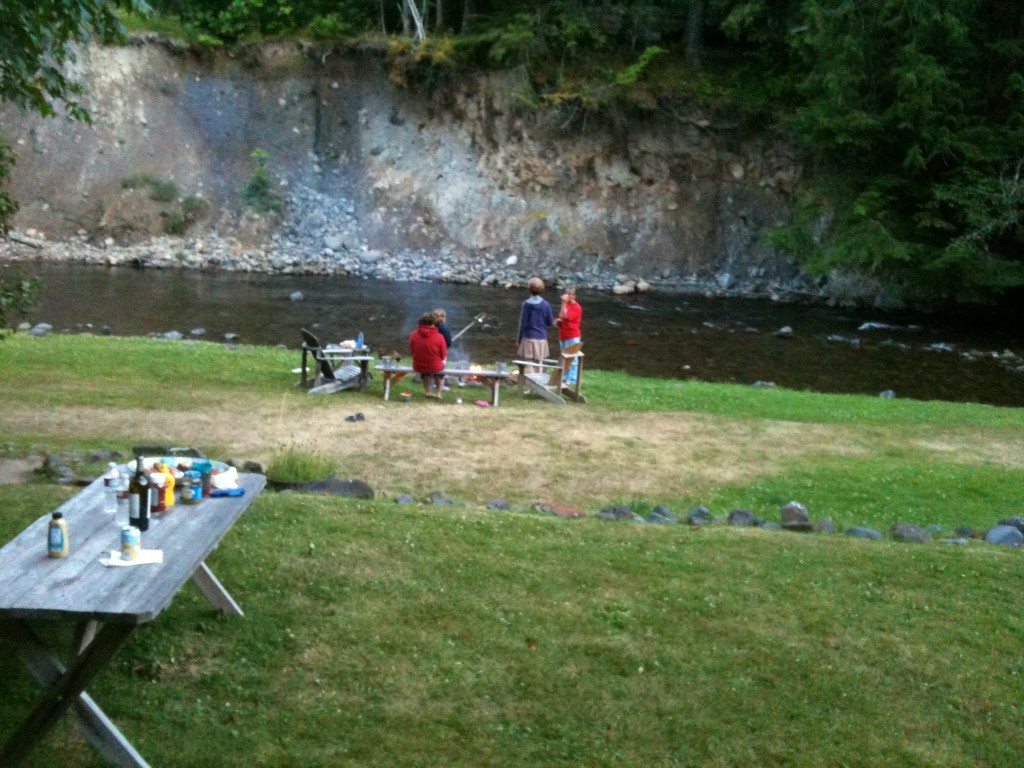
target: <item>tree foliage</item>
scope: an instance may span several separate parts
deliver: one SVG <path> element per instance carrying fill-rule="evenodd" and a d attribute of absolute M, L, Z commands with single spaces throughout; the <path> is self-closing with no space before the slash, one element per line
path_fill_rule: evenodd
<path fill-rule="evenodd" d="M 1020 89 L 1024 60 L 1024 13 L 1003 3 L 980 0 L 862 0 L 858 2 L 806 2 L 804 27 L 788 36 L 801 99 L 789 122 L 819 159 L 843 178 L 847 200 L 834 208 L 838 218 L 833 237 L 824 241 L 817 256 L 829 265 L 857 266 L 937 296 L 974 300 L 1023 283 L 1020 168 L 1024 157 L 1024 104 Z"/>
<path fill-rule="evenodd" d="M 88 120 L 88 114 L 79 100 L 83 86 L 68 78 L 66 65 L 75 60 L 75 43 L 91 39 L 109 42 L 118 38 L 122 31 L 112 4 L 106 0 L 35 0 L 28 2 L 5 0 L 0 3 L 0 101 L 47 116 L 54 115 L 60 105 L 73 119 Z M 3 186 L 14 157 L 0 132 L 0 232 L 6 230 L 17 207 Z M 143 13 L 149 8 L 139 0 L 123 0 L 117 4 Z"/>
<path fill-rule="evenodd" d="M 0 341 L 20 323 L 28 317 L 37 304 L 39 291 L 41 285 L 39 279 L 17 272 L 12 276 L 5 279 L 0 277 Z"/>

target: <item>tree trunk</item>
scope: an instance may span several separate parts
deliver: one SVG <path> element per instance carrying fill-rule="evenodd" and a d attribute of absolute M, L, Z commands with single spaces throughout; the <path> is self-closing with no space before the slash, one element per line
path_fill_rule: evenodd
<path fill-rule="evenodd" d="M 406 0 L 399 0 L 399 4 L 402 24 L 402 35 L 407 38 L 411 33 L 411 21 Z"/>
<path fill-rule="evenodd" d="M 689 0 L 689 4 L 686 33 L 685 55 L 691 62 L 699 63 L 702 54 L 703 40 L 703 29 L 705 5 L 705 0 Z"/>
<path fill-rule="evenodd" d="M 467 32 L 471 15 L 474 10 L 473 0 L 463 0 L 461 27 L 460 32 L 464 34 Z"/>
<path fill-rule="evenodd" d="M 415 0 L 406 0 L 406 5 L 414 23 L 416 32 L 416 38 L 417 42 L 424 42 L 426 39 L 426 34 L 423 23 L 422 17 L 416 6 Z"/>

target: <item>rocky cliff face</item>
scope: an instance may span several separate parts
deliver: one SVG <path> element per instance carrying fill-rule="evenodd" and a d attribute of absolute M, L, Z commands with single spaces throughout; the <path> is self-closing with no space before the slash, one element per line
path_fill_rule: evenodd
<path fill-rule="evenodd" d="M 108 246 L 139 242 L 168 232 L 184 236 L 178 249 L 186 251 L 197 238 L 229 237 L 236 251 L 274 243 L 279 257 L 292 244 L 298 261 L 373 253 L 376 260 L 411 251 L 430 257 L 516 263 L 524 274 L 629 274 L 677 286 L 687 283 L 751 292 L 805 287 L 797 269 L 767 248 L 761 234 L 789 219 L 789 194 L 801 171 L 796 154 L 775 136 L 717 122 L 705 115 L 651 112 L 616 121 L 525 109 L 530 83 L 517 71 L 474 77 L 434 87 L 394 88 L 379 54 L 336 50 L 326 52 L 296 43 L 260 45 L 229 54 L 196 52 L 150 38 L 122 48 L 90 48 L 81 55 L 77 77 L 86 84 L 93 125 L 0 112 L 3 129 L 19 155 L 12 189 L 22 206 L 15 224 L 21 229 Z M 253 216 L 240 197 L 254 170 L 252 151 L 266 150 L 271 177 L 285 204 L 278 215 Z M 157 185 L 170 183 L 172 194 L 154 195 Z"/>

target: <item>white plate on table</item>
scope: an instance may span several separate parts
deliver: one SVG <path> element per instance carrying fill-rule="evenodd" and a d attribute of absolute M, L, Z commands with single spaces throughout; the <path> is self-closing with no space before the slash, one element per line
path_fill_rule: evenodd
<path fill-rule="evenodd" d="M 220 461 L 209 459 L 181 456 L 173 456 L 151 457 L 146 456 L 146 467 L 149 468 L 156 464 L 165 464 L 170 467 L 184 471 L 192 468 L 193 464 L 206 462 L 210 464 L 213 469 L 222 472 L 228 469 L 229 465 Z M 126 465 L 129 471 L 134 473 L 136 465 L 135 460 L 130 460 Z"/>

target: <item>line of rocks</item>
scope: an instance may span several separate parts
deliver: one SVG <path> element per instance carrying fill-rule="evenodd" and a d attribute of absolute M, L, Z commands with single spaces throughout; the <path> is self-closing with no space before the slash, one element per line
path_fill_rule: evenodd
<path fill-rule="evenodd" d="M 621 295 L 658 291 L 713 296 L 758 296 L 780 301 L 813 301 L 827 298 L 820 287 L 795 274 L 786 284 L 767 283 L 759 273 L 740 279 L 730 273 L 678 275 L 667 269 L 646 278 L 617 271 L 615 262 L 602 264 L 596 259 L 580 257 L 577 269 L 553 263 L 522 264 L 514 249 L 507 247 L 475 250 L 447 243 L 436 247 L 400 247 L 385 251 L 370 245 L 352 199 L 345 195 L 324 194 L 303 184 L 290 184 L 286 190 L 285 221 L 259 245 L 246 245 L 238 238 L 210 231 L 199 237 L 157 236 L 142 244 L 122 245 L 110 237 L 96 243 L 85 230 L 69 240 L 48 240 L 45 234 L 31 229 L 0 240 L 0 261 L 41 260 L 121 267 L 313 275 L 337 275 L 403 282 L 446 282 L 487 286 L 522 287 L 531 276 L 539 275 L 559 285 L 572 284 L 584 289 L 606 291 Z M 267 222 L 254 221 L 246 227 L 232 221 L 221 230 L 267 229 Z M 241 219 L 242 224 L 256 216 L 247 213 Z"/>
<path fill-rule="evenodd" d="M 598 519 L 663 525 L 686 524 L 692 527 L 703 527 L 711 525 L 725 525 L 735 527 L 756 527 L 771 530 L 836 534 L 837 530 L 830 518 L 813 522 L 805 505 L 794 500 L 781 508 L 779 522 L 767 521 L 744 509 L 735 509 L 724 515 L 715 515 L 705 506 L 696 506 L 681 518 L 665 505 L 658 504 L 645 516 L 637 513 L 628 505 L 615 505 L 606 507 L 594 515 Z M 891 526 L 888 536 L 897 541 L 916 543 L 938 542 L 965 546 L 973 540 L 982 540 L 986 543 L 1017 547 L 1024 547 L 1024 516 L 1015 516 L 1002 520 L 986 532 L 966 527 L 956 528 L 954 536 L 944 536 L 940 526 L 923 527 L 900 521 Z M 585 510 L 571 505 L 556 503 L 539 503 L 517 511 L 535 511 L 567 518 L 579 518 L 589 516 Z M 887 538 L 883 532 L 868 527 L 852 526 L 844 532 L 846 536 L 871 540 L 881 540 Z M 424 503 L 444 505 L 463 505 L 435 490 L 424 499 Z M 488 510 L 505 511 L 514 509 L 507 500 L 497 498 L 489 501 L 485 506 Z M 418 502 L 412 495 L 402 494 L 393 499 L 399 504 L 413 504 Z"/>
<path fill-rule="evenodd" d="M 745 509 L 735 509 L 724 515 L 716 515 L 703 505 L 696 506 L 682 518 L 665 505 L 655 505 L 645 516 L 635 512 L 628 504 L 607 506 L 593 516 L 599 519 L 662 525 L 686 524 L 692 527 L 704 527 L 713 525 L 799 532 L 833 534 L 838 533 L 831 519 L 812 521 L 807 507 L 799 501 L 792 501 L 780 508 L 780 522 L 768 521 Z M 935 542 L 964 546 L 973 541 L 982 541 L 989 544 L 1024 548 L 1024 516 L 1013 516 L 1001 520 L 986 532 L 967 527 L 958 527 L 952 536 L 944 535 L 941 526 L 933 525 L 925 527 L 905 522 L 897 522 L 890 527 L 889 536 L 896 541 L 925 544 Z M 317 482 L 271 485 L 279 490 L 354 498 L 373 499 L 376 492 L 363 480 L 331 477 Z M 504 498 L 494 498 L 485 504 L 486 509 L 494 511 L 533 511 L 569 519 L 587 517 L 585 510 L 570 504 L 542 502 L 527 508 L 515 508 Z M 56 454 L 47 454 L 37 472 L 59 484 L 86 484 L 92 479 L 81 480 L 62 457 Z M 882 532 L 865 526 L 851 526 L 843 532 L 848 537 L 882 541 L 887 536 Z M 433 491 L 422 500 L 426 504 L 466 506 L 440 491 Z M 124 459 L 119 452 L 100 451 L 90 454 L 89 460 L 95 462 Z M 256 462 L 246 461 L 237 463 L 232 460 L 227 464 L 240 467 L 241 471 L 263 473 L 263 466 Z M 401 505 L 415 504 L 419 501 L 409 493 L 394 496 L 394 502 Z"/>

